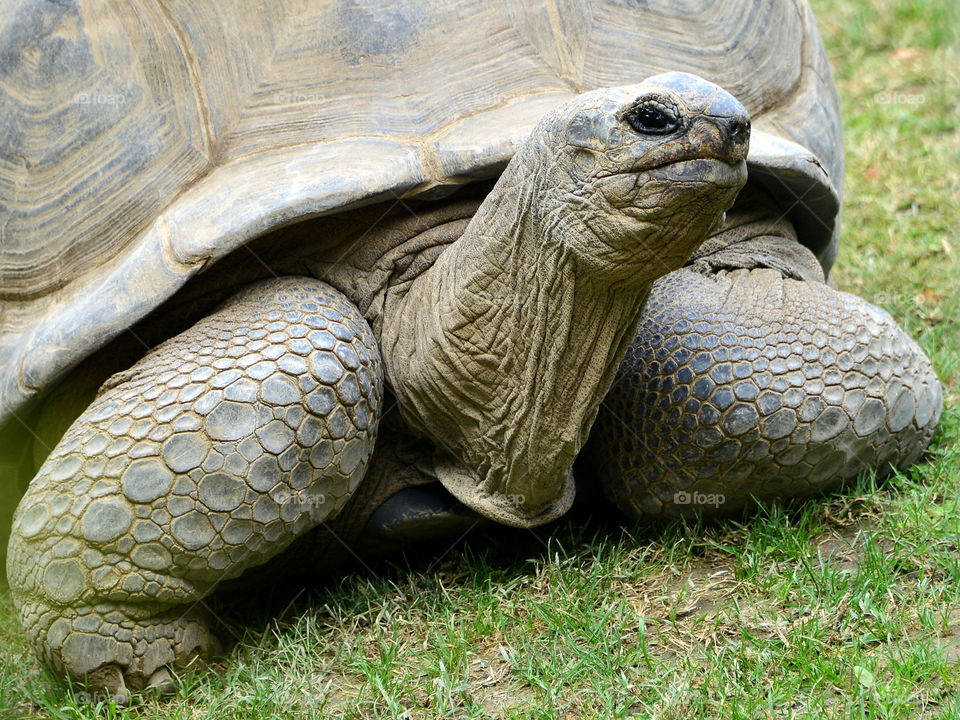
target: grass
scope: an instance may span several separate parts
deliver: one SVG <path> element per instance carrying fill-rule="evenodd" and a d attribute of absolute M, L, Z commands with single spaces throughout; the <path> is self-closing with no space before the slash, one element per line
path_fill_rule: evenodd
<path fill-rule="evenodd" d="M 845 115 L 848 158 L 844 240 L 836 274 L 837 286 L 860 294 L 890 311 L 928 351 L 946 387 L 947 410 L 938 436 L 925 462 L 878 485 L 869 477 L 841 494 L 793 510 L 763 513 L 747 522 L 706 527 L 626 528 L 581 516 L 535 532 L 505 530 L 470 538 L 437 560 L 437 553 L 351 574 L 303 595 L 277 589 L 256 608 L 225 607 L 221 613 L 240 641 L 215 673 L 192 668 L 181 675 L 178 696 L 164 701 L 146 694 L 133 710 L 90 704 L 40 671 L 19 634 L 8 597 L 0 597 L 0 716 L 56 718 L 621 718 L 960 718 L 960 309 L 957 290 L 960 214 L 957 11 L 953 0 L 816 0 L 814 4 L 837 77 Z"/>

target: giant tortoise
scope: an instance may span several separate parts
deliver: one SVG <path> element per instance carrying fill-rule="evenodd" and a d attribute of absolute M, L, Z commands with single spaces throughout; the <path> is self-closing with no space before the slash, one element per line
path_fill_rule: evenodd
<path fill-rule="evenodd" d="M 487 2 L 295 3 L 44 3 L 32 0 L 7 8 L 2 21 L 0 407 L 10 432 L 29 425 L 39 465 L 13 520 L 6 570 L 23 627 L 46 663 L 123 699 L 129 687 L 168 683 L 168 668 L 218 652 L 200 602 L 226 579 L 252 580 L 287 556 L 318 572 L 341 556 L 458 532 L 478 518 L 516 526 L 542 525 L 569 510 L 577 488 L 571 468 L 579 454 L 595 468 L 580 492 L 601 492 L 635 519 L 740 511 L 752 503 L 823 492 L 866 469 L 912 462 L 929 441 L 940 415 L 941 390 L 925 356 L 886 313 L 826 282 L 837 251 L 843 163 L 840 119 L 830 71 L 809 10 L 800 0 Z"/>

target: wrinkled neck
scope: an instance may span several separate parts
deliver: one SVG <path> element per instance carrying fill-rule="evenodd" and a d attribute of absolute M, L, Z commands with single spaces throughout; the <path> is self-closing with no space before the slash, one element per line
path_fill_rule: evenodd
<path fill-rule="evenodd" d="M 387 375 L 409 424 L 438 444 L 438 476 L 462 501 L 496 520 L 517 525 L 537 525 L 564 513 L 573 497 L 570 470 L 634 331 L 635 324 L 650 283 L 613 287 L 578 272 L 576 259 L 566 244 L 537 218 L 535 171 L 512 163 L 459 240 L 444 251 L 433 266 L 388 303 L 388 318 L 381 332 Z"/>

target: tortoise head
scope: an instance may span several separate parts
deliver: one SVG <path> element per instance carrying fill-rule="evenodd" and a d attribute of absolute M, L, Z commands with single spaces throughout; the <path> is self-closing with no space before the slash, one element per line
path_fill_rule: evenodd
<path fill-rule="evenodd" d="M 535 194 L 543 223 L 567 225 L 552 236 L 569 246 L 584 271 L 594 270 L 609 280 L 634 277 L 637 270 L 656 268 L 658 276 L 681 265 L 732 203 L 747 177 L 746 159 L 750 132 L 750 117 L 741 103 L 720 87 L 687 73 L 668 73 L 649 78 L 643 84 L 591 91 L 561 105 L 538 124 L 524 149 L 540 169 Z"/>

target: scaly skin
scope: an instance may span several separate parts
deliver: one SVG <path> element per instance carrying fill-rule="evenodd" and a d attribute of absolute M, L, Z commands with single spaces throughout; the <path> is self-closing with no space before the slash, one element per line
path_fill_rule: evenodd
<path fill-rule="evenodd" d="M 268 560 L 321 521 L 336 514 L 362 478 L 374 444 L 382 394 L 382 368 L 377 344 L 365 320 L 342 294 L 322 282 L 304 278 L 284 278 L 255 284 L 183 333 L 154 349 L 132 368 L 108 383 L 97 399 L 70 428 L 34 478 L 15 516 L 8 560 L 8 576 L 24 630 L 47 663 L 79 680 L 88 674 L 122 700 L 124 680 L 133 687 L 142 686 L 167 665 L 182 664 L 195 654 L 208 658 L 218 647 L 197 604 L 220 582 Z"/>
<path fill-rule="evenodd" d="M 791 226 L 762 194 L 745 192 L 727 221 L 727 230 L 709 239 L 691 266 L 674 272 L 656 282 L 641 318 L 637 334 L 593 428 L 589 451 L 606 493 L 615 505 L 636 519 L 737 514 L 755 503 L 811 496 L 834 489 L 867 469 L 888 472 L 890 462 L 904 467 L 916 461 L 935 431 L 942 407 L 942 390 L 926 356 L 884 311 L 855 296 L 828 287 L 812 254 L 797 242 Z"/>

